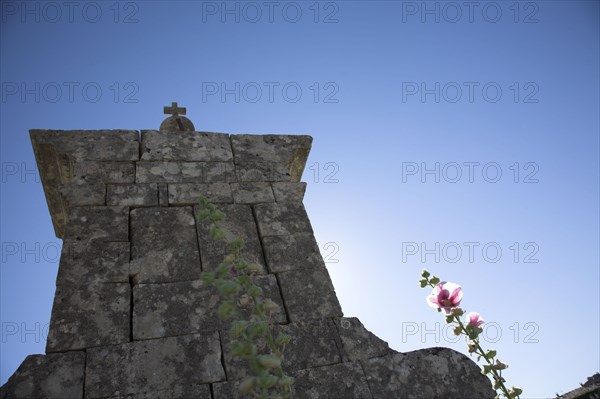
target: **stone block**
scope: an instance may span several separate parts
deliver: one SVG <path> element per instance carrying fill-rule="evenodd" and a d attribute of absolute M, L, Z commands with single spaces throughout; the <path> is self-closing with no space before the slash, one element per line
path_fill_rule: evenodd
<path fill-rule="evenodd" d="M 131 184 L 115 185 L 111 184 L 107 186 L 107 192 L 106 197 L 107 205 L 112 206 L 127 206 L 131 207 L 138 206 L 158 206 L 158 197 L 157 186 L 156 182 L 151 184 Z"/>
<path fill-rule="evenodd" d="M 98 399 L 112 396 L 149 394 L 164 391 L 174 391 L 183 390 L 193 386 L 225 380 L 225 374 L 221 361 L 221 350 L 218 332 L 188 335 L 151 340 L 138 341 L 124 344 L 89 349 L 86 365 L 85 393 L 87 399 Z"/>
<path fill-rule="evenodd" d="M 142 160 L 170 160 L 193 161 L 231 161 L 233 157 L 231 146 L 228 134 L 207 132 L 193 132 L 185 131 L 181 132 L 146 130 L 142 130 L 141 135 L 141 142 Z"/>
<path fill-rule="evenodd" d="M 261 245 L 258 237 L 256 225 L 250 205 L 234 204 L 216 204 L 217 209 L 225 214 L 224 220 L 220 222 L 221 225 L 226 232 L 226 238 L 230 242 L 238 238 L 244 239 L 245 245 L 241 252 L 243 259 L 249 263 L 256 263 L 260 265 L 262 269 L 263 274 L 266 270 Z M 197 215 L 201 208 L 197 206 L 193 209 L 197 219 L 196 224 L 202 262 L 202 267 L 204 271 L 214 270 L 224 259 L 231 251 L 225 243 L 215 240 L 210 237 L 210 226 L 209 222 L 200 220 Z"/>
<path fill-rule="evenodd" d="M 129 241 L 129 219 L 128 208 L 124 207 L 114 207 L 92 206 L 90 207 L 78 207 L 70 208 L 63 238 L 64 242 L 73 241 Z"/>
<path fill-rule="evenodd" d="M 200 197 L 206 198 L 209 202 L 216 203 L 233 203 L 233 198 L 230 186 L 228 183 L 173 183 L 168 185 L 169 205 L 190 205 L 197 204 Z"/>
<path fill-rule="evenodd" d="M 136 162 L 136 183 L 180 183 L 185 182 L 200 183 L 204 182 L 204 164 L 199 162 Z"/>
<path fill-rule="evenodd" d="M 105 205 L 106 197 L 106 186 L 102 183 L 92 183 L 76 184 L 71 183 L 60 186 L 60 190 L 62 202 L 66 208 L 78 206 L 101 206 Z"/>
<path fill-rule="evenodd" d="M 458 399 L 470 398 L 491 399 L 495 397 L 489 378 L 482 374 L 480 368 L 466 356 L 447 348 L 431 348 L 405 353 L 394 353 L 386 356 L 373 358 L 362 363 L 367 380 L 374 398 L 400 397 L 410 399 L 435 399 L 439 398 Z"/>
<path fill-rule="evenodd" d="M 53 306 L 46 348 L 46 353 L 83 349 L 98 346 L 122 343 L 129 341 L 130 321 L 130 284 L 116 283 L 101 284 L 63 285 L 57 286 Z"/>
<path fill-rule="evenodd" d="M 344 357 L 344 361 L 353 361 L 366 360 L 370 358 L 383 356 L 392 352 L 387 343 L 373 334 L 365 328 L 358 318 L 339 318 L 334 320 L 341 340 Z"/>
<path fill-rule="evenodd" d="M 316 241 L 313 235 L 309 233 L 298 233 L 298 234 L 275 236 L 268 236 L 263 238 L 263 245 L 266 262 L 270 273 L 300 269 L 325 268 L 325 264 L 321 255 Z"/>
<path fill-rule="evenodd" d="M 231 143 L 236 164 L 246 162 L 268 162 L 289 164 L 296 158 L 304 156 L 308 156 L 312 143 L 312 137 L 299 135 L 260 135 L 239 134 L 235 135 L 231 135 Z"/>
<path fill-rule="evenodd" d="M 95 242 L 89 243 L 69 242 L 65 242 L 62 247 L 59 268 L 57 278 L 57 285 L 70 285 L 101 283 L 116 282 L 128 283 L 130 251 L 130 242 Z"/>
<path fill-rule="evenodd" d="M 335 291 L 328 273 L 325 268 L 314 268 L 288 271 L 277 274 L 279 283 L 290 321 L 297 321 L 330 317 L 340 317 L 343 315 Z"/>
<path fill-rule="evenodd" d="M 306 189 L 306 182 L 272 182 L 272 188 L 275 198 L 276 202 L 302 202 L 303 200 Z"/>
<path fill-rule="evenodd" d="M 267 162 L 243 162 L 235 164 L 236 172 L 236 177 L 239 182 L 274 182 L 283 181 L 285 182 L 294 181 L 288 164 Z"/>
<path fill-rule="evenodd" d="M 63 399 L 79 399 L 83 398 L 84 374 L 86 354 L 82 351 L 56 354 L 40 355 L 28 355 L 16 371 L 0 389 L 0 399 L 30 399 L 34 398 Z"/>
<path fill-rule="evenodd" d="M 104 160 L 113 161 L 131 161 L 139 159 L 139 150 L 138 131 L 132 130 L 41 130 L 31 129 L 30 135 L 35 151 L 45 144 L 52 146 L 57 153 L 63 154 L 67 155 L 70 159 L 92 161 Z"/>
<path fill-rule="evenodd" d="M 194 219 L 191 207 L 158 207 L 156 208 L 136 208 L 131 211 L 131 241 L 132 261 L 130 265 L 130 271 L 136 283 L 152 283 L 181 281 L 199 279 L 201 270 L 200 259 Z"/>
<path fill-rule="evenodd" d="M 290 335 L 293 340 L 286 346 L 284 354 L 283 369 L 287 373 L 303 369 L 340 363 L 342 359 L 338 348 L 339 342 L 336 327 L 330 319 L 307 321 L 275 326 L 274 331 L 275 338 L 281 332 Z M 243 379 L 249 372 L 247 361 L 234 357 L 231 353 L 231 340 L 225 331 L 222 344 L 228 379 L 233 380 Z M 266 353 L 268 350 L 264 341 L 259 344 L 259 351 Z"/>
<path fill-rule="evenodd" d="M 262 238 L 269 236 L 291 235 L 297 233 L 313 233 L 311 225 L 303 205 L 295 203 L 274 203 L 270 204 L 259 204 L 254 207 L 259 230 Z"/>
<path fill-rule="evenodd" d="M 79 161 L 74 163 L 72 181 L 76 183 L 134 183 L 135 179 L 135 162 L 89 161 Z"/>
<path fill-rule="evenodd" d="M 292 397 L 295 399 L 370 399 L 405 398 L 400 396 L 387 396 L 383 397 L 371 396 L 364 374 L 359 364 L 353 363 L 342 363 L 333 365 L 303 370 L 291 374 L 295 379 Z M 239 392 L 238 385 L 240 381 L 233 381 L 213 384 L 214 399 L 242 399 L 246 397 Z"/>
<path fill-rule="evenodd" d="M 270 184 L 267 182 L 244 182 L 240 183 L 232 183 L 231 187 L 235 204 L 236 203 L 245 204 L 253 204 L 274 202 L 275 200 Z"/>
<path fill-rule="evenodd" d="M 202 332 L 206 332 L 229 328 L 229 321 L 220 320 L 218 316 L 218 309 L 221 303 L 221 298 L 216 288 L 210 285 L 205 284 L 200 280 L 195 281 L 164 284 L 140 284 L 134 287 L 133 335 L 135 340 L 163 337 Z M 283 305 L 275 277 L 274 275 L 256 277 L 256 284 L 263 289 L 264 294 L 280 306 L 280 311 L 274 315 L 273 321 L 277 323 L 283 323 L 287 322 Z M 251 314 L 242 312 L 241 318 L 249 318 Z"/>

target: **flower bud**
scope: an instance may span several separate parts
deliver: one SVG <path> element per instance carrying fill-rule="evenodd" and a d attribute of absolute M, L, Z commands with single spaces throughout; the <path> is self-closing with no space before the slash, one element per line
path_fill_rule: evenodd
<path fill-rule="evenodd" d="M 245 393 L 249 393 L 253 390 L 255 383 L 255 378 L 253 377 L 247 377 L 239 384 L 238 388 L 240 392 Z"/>
<path fill-rule="evenodd" d="M 247 269 L 248 273 L 253 274 L 258 274 L 262 269 L 260 265 L 256 263 L 253 263 L 249 265 Z"/>
<path fill-rule="evenodd" d="M 470 353 L 474 353 L 477 349 L 477 348 L 476 344 L 472 343 L 468 343 L 467 346 L 468 352 Z"/>
<path fill-rule="evenodd" d="M 242 294 L 238 300 L 238 305 L 241 307 L 245 307 L 249 305 L 251 299 L 249 295 L 245 294 Z"/>
<path fill-rule="evenodd" d="M 264 300 L 263 305 L 264 308 L 266 312 L 271 313 L 273 313 L 279 310 L 279 305 L 275 303 L 275 302 L 268 298 Z"/>

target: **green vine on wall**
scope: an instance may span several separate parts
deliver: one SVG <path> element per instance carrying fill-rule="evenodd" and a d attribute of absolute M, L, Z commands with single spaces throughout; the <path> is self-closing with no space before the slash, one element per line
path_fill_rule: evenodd
<path fill-rule="evenodd" d="M 262 269 L 260 265 L 246 262 L 241 255 L 245 242 L 239 238 L 229 241 L 227 237 L 227 232 L 221 225 L 225 215 L 205 198 L 199 198 L 200 209 L 198 213 L 199 218 L 210 223 L 210 236 L 213 240 L 228 244 L 230 251 L 214 271 L 203 272 L 201 276 L 203 281 L 216 287 L 222 298 L 218 313 L 221 320 L 231 320 L 230 334 L 232 355 L 245 361 L 249 367 L 250 373 L 238 386 L 240 392 L 256 399 L 289 399 L 292 395 L 293 378 L 284 373 L 282 366 L 286 345 L 290 342 L 291 337 L 281 332 L 275 335 L 273 317 L 280 309 L 279 305 L 265 296 L 261 288 L 254 283 L 255 278 Z"/>

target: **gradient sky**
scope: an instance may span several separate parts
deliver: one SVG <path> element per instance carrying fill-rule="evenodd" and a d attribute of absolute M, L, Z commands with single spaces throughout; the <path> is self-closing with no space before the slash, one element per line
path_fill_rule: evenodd
<path fill-rule="evenodd" d="M 0 383 L 4 383 L 28 354 L 43 353 L 54 292 L 61 241 L 54 236 L 49 215 L 28 135 L 28 129 L 157 129 L 163 118 L 162 107 L 174 101 L 185 107 L 197 130 L 233 133 L 313 135 L 313 147 L 302 179 L 308 183 L 305 203 L 345 315 L 359 317 L 366 326 L 400 352 L 445 345 L 466 353 L 465 345 L 444 328 L 443 318 L 425 304 L 426 291 L 417 286 L 422 268 L 464 286 L 463 308 L 481 313 L 487 323 L 483 343 L 511 367 L 504 374 L 509 383 L 524 388 L 523 398 L 548 398 L 575 388 L 600 369 L 599 224 L 599 1 L 446 2 L 360 1 L 318 2 L 80 1 L 69 7 L 62 2 L 1 1 L 1 182 Z"/>

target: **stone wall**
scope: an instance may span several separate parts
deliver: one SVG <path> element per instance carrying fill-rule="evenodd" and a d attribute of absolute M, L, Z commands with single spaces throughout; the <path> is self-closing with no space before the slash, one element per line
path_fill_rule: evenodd
<path fill-rule="evenodd" d="M 275 318 L 276 328 L 294 337 L 286 350 L 284 369 L 296 378 L 293 398 L 404 398 L 484 399 L 495 397 L 489 381 L 469 358 L 450 349 L 434 348 L 399 354 L 365 328 L 358 319 L 344 317 L 302 201 L 306 184 L 299 181 L 313 140 L 310 136 L 260 135 L 230 135 L 219 133 L 113 130 L 89 131 L 64 131 L 32 130 L 31 137 L 56 235 L 64 240 L 45 355 L 30 355 L 0 390 L 0 398 L 171 399 L 197 398 L 226 399 L 238 397 L 236 383 L 248 373 L 243 364 L 231 356 L 227 325 L 215 315 L 220 298 L 215 289 L 199 281 L 201 271 L 216 268 L 226 253 L 226 248 L 208 238 L 208 226 L 196 217 L 198 197 L 204 196 L 226 214 L 225 228 L 245 240 L 244 256 L 262 266 L 262 272 L 257 281 L 267 296 L 280 305 L 281 311 Z"/>

